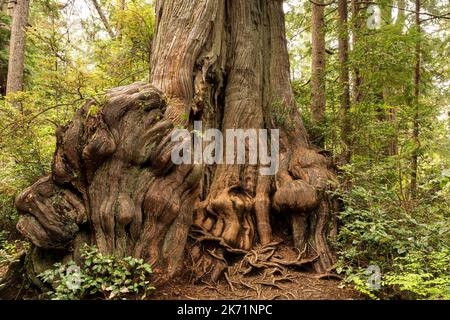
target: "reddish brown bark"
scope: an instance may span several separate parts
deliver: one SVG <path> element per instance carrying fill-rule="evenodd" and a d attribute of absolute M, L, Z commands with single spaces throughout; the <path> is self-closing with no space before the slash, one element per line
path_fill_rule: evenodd
<path fill-rule="evenodd" d="M 58 132 L 58 143 L 51 176 L 43 178 L 19 196 L 16 203 L 21 214 L 18 229 L 38 247 L 45 249 L 59 249 L 76 258 L 80 244 L 87 242 L 98 246 L 102 252 L 140 257 L 151 263 L 163 278 L 179 274 L 187 263 L 200 276 L 218 279 L 234 260 L 230 255 L 241 255 L 261 245 L 271 245 L 280 238 L 271 228 L 287 214 L 289 222 L 283 226 L 293 233 L 293 243 L 284 235 L 284 241 L 303 252 L 296 261 L 277 260 L 280 265 L 308 265 L 323 273 L 334 264 L 334 256 L 328 243 L 329 237 L 335 230 L 332 225 L 332 202 L 326 192 L 333 184 L 334 178 L 328 167 L 328 160 L 311 146 L 295 103 L 290 83 L 282 1 L 232 0 L 211 0 L 203 1 L 165 0 L 156 3 L 157 30 L 152 60 L 152 84 L 135 84 L 110 91 L 107 103 L 93 108 L 95 101 L 88 102 L 77 114 L 73 121 Z M 280 129 L 280 168 L 276 176 L 260 176 L 257 165 L 173 165 L 170 156 L 175 144 L 171 142 L 171 134 L 179 125 L 192 129 L 194 120 L 202 120 L 204 129 L 253 128 Z M 276 113 L 284 115 L 286 120 L 280 124 Z"/>

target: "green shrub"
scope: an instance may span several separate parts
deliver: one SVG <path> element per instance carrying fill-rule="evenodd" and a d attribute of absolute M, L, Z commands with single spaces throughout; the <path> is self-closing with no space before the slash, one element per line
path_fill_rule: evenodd
<path fill-rule="evenodd" d="M 391 286 L 400 291 L 409 298 L 414 299 L 426 298 L 429 299 L 443 299 L 450 300 L 450 248 L 444 248 L 439 252 L 433 251 L 428 254 L 424 254 L 420 252 L 413 252 L 403 257 L 396 258 L 392 271 L 387 274 L 383 282 L 384 285 Z"/>
<path fill-rule="evenodd" d="M 139 295 L 141 299 L 144 299 L 148 293 L 155 288 L 149 284 L 148 278 L 152 273 L 152 268 L 141 259 L 136 259 L 131 257 L 119 258 L 113 256 L 101 254 L 97 248 L 85 245 L 81 251 L 82 263 L 81 267 L 76 266 L 75 262 L 70 262 L 66 264 L 56 263 L 53 269 L 48 270 L 37 276 L 43 281 L 51 285 L 53 289 L 46 293 L 52 300 L 74 300 L 94 298 L 101 298 L 109 300 L 124 299 L 133 295 Z"/>
<path fill-rule="evenodd" d="M 364 161 L 360 162 L 346 167 L 344 181 L 350 181 L 352 187 L 345 189 L 345 184 L 339 195 L 345 206 L 344 210 L 340 215 L 341 225 L 337 245 L 340 258 L 338 264 L 337 271 L 345 276 L 346 282 L 351 284 L 359 291 L 371 298 L 430 299 L 450 299 L 450 234 L 449 191 L 446 172 L 429 172 L 428 180 L 420 186 L 420 202 L 402 197 L 391 176 L 395 170 L 387 170 L 388 163 L 372 163 L 364 169 L 360 166 Z M 381 270 L 381 290 L 371 289 L 367 286 L 368 276 L 365 272 L 370 265 L 377 265 Z"/>
<path fill-rule="evenodd" d="M 29 243 L 25 241 L 16 240 L 12 241 L 7 241 L 7 232 L 0 232 L 0 265 L 5 264 L 9 264 L 17 261 L 21 253 L 26 252 L 29 248 Z"/>

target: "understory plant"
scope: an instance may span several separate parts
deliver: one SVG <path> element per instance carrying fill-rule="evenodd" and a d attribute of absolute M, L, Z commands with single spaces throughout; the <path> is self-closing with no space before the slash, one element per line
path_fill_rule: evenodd
<path fill-rule="evenodd" d="M 56 263 L 53 268 L 42 273 L 38 276 L 42 281 L 51 285 L 51 289 L 45 294 L 50 298 L 54 300 L 66 300 L 97 299 L 116 300 L 139 297 L 143 299 L 155 288 L 150 284 L 149 277 L 152 273 L 151 265 L 147 264 L 141 259 L 136 259 L 132 257 L 119 258 L 111 255 L 104 255 L 99 252 L 97 247 L 85 245 L 81 250 L 81 255 L 82 261 L 81 266 L 76 265 L 72 260 L 66 264 Z"/>
<path fill-rule="evenodd" d="M 345 208 L 340 215 L 340 232 L 338 237 L 339 259 L 337 271 L 345 276 L 345 282 L 353 286 L 362 293 L 373 299 L 450 299 L 450 225 L 448 172 L 439 170 L 427 171 L 427 179 L 420 187 L 420 201 L 403 197 L 390 176 L 394 170 L 386 170 L 387 163 L 372 164 L 364 170 L 356 165 L 350 165 L 345 168 L 346 179 L 351 179 L 352 187 L 341 191 L 340 196 Z M 370 280 L 373 274 L 367 271 L 370 266 L 376 266 L 380 272 L 379 287 L 370 286 Z"/>

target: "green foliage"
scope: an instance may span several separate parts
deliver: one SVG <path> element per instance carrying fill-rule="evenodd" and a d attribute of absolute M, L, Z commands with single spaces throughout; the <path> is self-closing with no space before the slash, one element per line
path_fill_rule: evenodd
<path fill-rule="evenodd" d="M 386 169 L 393 164 L 386 161 L 378 165 L 372 163 L 363 169 L 360 159 L 359 167 L 355 164 L 344 167 L 343 181 L 350 183 L 353 187 L 346 189 L 345 184 L 339 194 L 346 208 L 339 216 L 342 224 L 338 238 L 338 245 L 340 257 L 338 271 L 346 276 L 346 281 L 354 284 L 359 291 L 371 297 L 387 298 L 392 297 L 440 299 L 448 298 L 450 282 L 450 222 L 449 201 L 450 197 L 448 183 L 442 183 L 446 175 L 434 174 L 436 178 L 421 186 L 422 193 L 420 203 L 403 199 L 395 182 L 395 168 Z M 364 272 L 368 265 L 378 265 L 382 272 L 382 287 L 380 291 L 370 291 L 366 285 L 367 276 Z"/>
<path fill-rule="evenodd" d="M 446 247 L 439 251 L 435 251 L 423 252 L 417 251 L 409 253 L 406 256 L 396 257 L 393 267 L 394 271 L 389 272 L 386 276 L 383 285 L 392 286 L 396 289 L 408 294 L 408 298 L 414 298 L 441 299 L 450 300 L 450 248 Z"/>
<path fill-rule="evenodd" d="M 14 200 L 17 194 L 33 183 L 40 177 L 49 173 L 56 142 L 55 133 L 58 127 L 65 125 L 85 102 L 93 98 L 97 101 L 97 105 L 89 110 L 89 115 L 94 116 L 105 101 L 104 89 L 148 78 L 151 41 L 154 33 L 154 18 L 153 7 L 144 0 L 127 1 L 127 10 L 120 10 L 112 6 L 113 1 L 102 1 L 117 37 L 110 39 L 92 18 L 98 15 L 93 11 L 86 17 L 77 15 L 78 9 L 73 7 L 77 5 L 78 1 L 64 5 L 58 0 L 37 0 L 31 2 L 30 26 L 27 31 L 25 91 L 0 98 L 0 167 L 0 230 L 10 231 L 10 237 L 17 237 L 15 226 L 18 218 L 14 205 Z M 0 70 L 5 75 L 7 69 L 9 32 L 8 27 L 11 18 L 0 12 Z M 21 110 L 12 106 L 13 101 L 20 104 Z"/>
<path fill-rule="evenodd" d="M 351 134 L 344 137 L 342 130 L 344 121 L 340 103 L 342 87 L 339 81 L 340 64 L 337 43 L 338 29 L 335 3 L 325 7 L 326 33 L 326 87 L 327 105 L 325 119 L 320 125 L 310 122 L 310 80 L 311 50 L 310 41 L 311 25 L 310 4 L 306 1 L 288 1 L 286 22 L 291 61 L 294 92 L 302 113 L 305 125 L 313 137 L 324 137 L 326 149 L 334 154 L 333 162 L 339 167 L 341 187 L 336 194 L 342 201 L 343 211 L 340 215 L 340 229 L 336 245 L 340 257 L 337 269 L 353 287 L 373 299 L 390 298 L 448 299 L 450 228 L 449 160 L 450 154 L 448 112 L 449 92 L 448 87 L 449 71 L 447 59 L 449 51 L 448 22 L 442 18 L 423 21 L 421 35 L 417 32 L 413 15 L 406 15 L 388 24 L 386 19 L 379 30 L 370 30 L 365 27 L 366 17 L 362 9 L 362 27 L 357 29 L 353 16 L 349 17 L 349 29 L 359 40 L 351 46 L 348 64 L 352 81 L 357 69 L 362 79 L 359 100 L 353 99 L 347 116 L 351 127 Z M 421 41 L 421 77 L 419 102 L 414 97 L 414 73 L 416 44 Z M 410 192 L 411 159 L 416 150 L 419 156 L 417 197 L 413 199 Z M 367 267 L 372 265 L 380 266 L 382 275 L 381 290 L 369 289 Z M 418 145 L 412 138 L 413 121 L 417 111 L 420 130 Z M 446 12 L 438 3 L 423 4 L 436 12 Z M 390 8 L 382 7 L 383 14 L 389 13 Z M 344 159 L 347 153 L 351 155 L 350 163 Z M 350 88 L 354 94 L 353 82 Z"/>
<path fill-rule="evenodd" d="M 116 30 L 116 37 L 112 39 L 109 37 L 99 36 L 98 31 L 95 31 L 95 25 L 91 25 L 88 21 L 83 22 L 85 29 L 89 32 L 93 32 L 91 39 L 88 40 L 91 46 L 91 50 L 96 66 L 96 70 L 92 74 L 104 83 L 104 87 L 119 86 L 140 80 L 148 80 L 149 76 L 150 66 L 151 45 L 154 34 L 155 23 L 153 5 L 141 0 L 128 1 L 126 10 L 117 9 L 117 6 L 112 6 L 109 1 L 105 1 L 111 6 L 110 13 L 110 21 Z"/>
<path fill-rule="evenodd" d="M 2 12 L 0 12 L 0 70 L 1 74 L 6 74 L 7 70 L 8 62 L 8 47 L 10 35 L 10 27 L 11 19 L 6 13 Z M 4 86 L 3 82 L 1 85 Z M 3 90 L 6 88 L 2 88 Z"/>
<path fill-rule="evenodd" d="M 10 241 L 7 240 L 7 234 L 4 232 L 0 232 L 0 266 L 4 264 L 9 264 L 14 262 L 18 260 L 20 254 L 28 250 L 30 246 L 28 242 L 18 240 Z"/>
<path fill-rule="evenodd" d="M 291 119 L 290 120 L 290 115 L 292 111 L 292 106 L 289 106 L 284 103 L 280 100 L 275 100 L 272 104 L 272 114 L 271 114 L 276 124 L 287 129 L 292 129 L 294 125 Z"/>
<path fill-rule="evenodd" d="M 8 236 L 8 232 L 4 230 L 0 230 L 0 244 L 4 242 L 2 241 L 6 241 Z"/>
<path fill-rule="evenodd" d="M 129 297 L 138 296 L 143 299 L 155 288 L 149 284 L 148 278 L 152 273 L 152 268 L 141 259 L 137 259 L 130 257 L 120 258 L 113 256 L 101 254 L 97 248 L 85 245 L 81 252 L 82 264 L 78 270 L 74 261 L 65 264 L 59 263 L 55 264 L 53 269 L 48 270 L 37 276 L 54 288 L 46 293 L 51 299 L 58 300 L 74 300 L 94 298 L 100 297 L 109 300 L 125 299 Z"/>

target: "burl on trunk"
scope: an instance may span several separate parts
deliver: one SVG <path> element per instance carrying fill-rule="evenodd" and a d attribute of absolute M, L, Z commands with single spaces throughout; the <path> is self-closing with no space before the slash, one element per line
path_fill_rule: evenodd
<path fill-rule="evenodd" d="M 21 216 L 17 228 L 41 251 L 58 252 L 76 259 L 80 245 L 86 243 L 97 245 L 101 252 L 123 256 L 130 255 L 143 258 L 154 266 L 162 277 L 170 277 L 180 272 L 188 262 L 196 271 L 217 280 L 231 262 L 233 253 L 242 254 L 265 245 L 273 245 L 277 239 L 271 227 L 283 216 L 289 216 L 292 244 L 299 249 L 301 261 L 308 261 L 318 272 L 324 272 L 334 264 L 334 257 L 328 241 L 336 232 L 332 201 L 326 191 L 333 187 L 334 179 L 325 157 L 310 144 L 294 100 L 289 77 L 289 65 L 285 34 L 282 0 L 161 0 L 156 3 L 157 29 L 152 60 L 152 78 L 150 84 L 140 83 L 110 90 L 104 102 L 91 101 L 78 111 L 74 119 L 57 133 L 57 145 L 51 175 L 42 178 L 18 197 L 16 204 Z M 260 176 L 258 165 L 200 165 L 174 165 L 170 159 L 175 143 L 171 141 L 172 132 L 180 126 L 192 130 L 194 121 L 202 120 L 204 129 L 257 128 L 280 129 L 279 172 L 273 176 Z"/>

